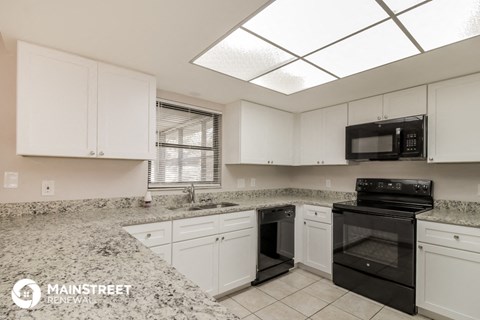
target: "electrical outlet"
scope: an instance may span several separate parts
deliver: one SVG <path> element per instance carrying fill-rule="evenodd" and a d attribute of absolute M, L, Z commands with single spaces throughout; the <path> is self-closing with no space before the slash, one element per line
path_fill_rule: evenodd
<path fill-rule="evenodd" d="M 256 179 L 255 178 L 251 178 L 250 181 L 250 185 L 251 187 L 255 187 L 256 185 Z"/>
<path fill-rule="evenodd" d="M 55 181 L 51 180 L 45 180 L 43 181 L 42 182 L 42 196 L 53 196 L 55 193 Z"/>
<path fill-rule="evenodd" d="M 478 184 L 477 189 L 477 195 L 480 196 L 480 184 Z"/>
<path fill-rule="evenodd" d="M 237 179 L 237 188 L 245 188 L 245 179 L 243 178 L 239 178 L 241 179 Z"/>
<path fill-rule="evenodd" d="M 11 188 L 13 189 L 18 187 L 18 172 L 4 172 L 4 188 Z"/>
<path fill-rule="evenodd" d="M 326 179 L 326 186 L 327 188 L 331 188 L 331 179 Z"/>

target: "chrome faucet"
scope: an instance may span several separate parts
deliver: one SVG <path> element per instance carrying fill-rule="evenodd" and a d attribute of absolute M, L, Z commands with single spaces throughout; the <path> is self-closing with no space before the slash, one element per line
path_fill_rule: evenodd
<path fill-rule="evenodd" d="M 188 193 L 189 198 L 189 202 L 192 204 L 196 203 L 195 202 L 195 187 L 193 183 L 189 186 L 184 188 L 183 193 Z"/>

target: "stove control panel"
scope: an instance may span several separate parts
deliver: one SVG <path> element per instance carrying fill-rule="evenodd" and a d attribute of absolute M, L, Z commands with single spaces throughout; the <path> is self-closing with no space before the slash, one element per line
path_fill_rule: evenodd
<path fill-rule="evenodd" d="M 362 178 L 358 178 L 356 184 L 356 192 L 377 193 L 391 193 L 409 195 L 419 195 L 432 196 L 432 181 L 430 180 L 399 179 L 382 179 Z"/>

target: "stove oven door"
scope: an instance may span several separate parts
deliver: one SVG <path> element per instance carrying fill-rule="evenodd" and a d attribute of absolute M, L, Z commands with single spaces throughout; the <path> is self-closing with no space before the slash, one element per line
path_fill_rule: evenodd
<path fill-rule="evenodd" d="M 415 219 L 394 217 L 352 212 L 345 210 L 333 210 L 333 261 L 338 264 L 388 280 L 412 287 L 415 283 Z"/>

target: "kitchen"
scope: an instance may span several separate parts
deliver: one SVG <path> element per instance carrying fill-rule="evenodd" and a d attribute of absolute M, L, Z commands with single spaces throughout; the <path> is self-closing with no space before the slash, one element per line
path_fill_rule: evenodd
<path fill-rule="evenodd" d="M 4 179 L 0 194 L 2 249 L 0 260 L 2 271 L 0 314 L 8 319 L 26 317 L 55 319 L 77 314 L 79 318 L 121 318 L 122 313 L 137 318 L 150 316 L 154 318 L 199 318 L 203 306 L 212 319 L 234 317 L 178 272 L 168 266 L 121 228 L 142 223 L 172 223 L 173 228 L 187 217 L 213 216 L 224 220 L 230 214 L 292 204 L 296 205 L 296 236 L 303 232 L 297 224 L 312 221 L 332 227 L 332 218 L 320 222 L 305 218 L 307 207 L 324 208 L 355 196 L 357 178 L 420 179 L 433 181 L 433 196 L 436 208 L 461 208 L 447 216 L 447 226 L 460 219 L 468 226 L 478 225 L 478 210 L 480 173 L 478 149 L 474 143 L 478 137 L 475 104 L 468 101 L 468 94 L 474 97 L 478 83 L 480 40 L 477 36 L 376 68 L 291 94 L 284 94 L 201 67 L 193 61 L 230 32 L 269 5 L 270 1 L 189 3 L 166 1 L 151 1 L 141 5 L 132 1 L 70 4 L 51 0 L 41 4 L 29 1 L 0 1 L 0 29 L 5 45 L 0 47 L 1 145 L 0 168 Z M 96 63 L 107 64 L 155 76 L 155 96 L 166 105 L 173 104 L 209 113 L 210 119 L 221 113 L 221 160 L 212 174 L 221 180 L 221 186 L 203 189 L 196 183 L 196 199 L 199 204 L 230 202 L 240 206 L 184 212 L 179 209 L 187 199 L 181 188 L 151 189 L 152 206 L 141 210 L 149 181 L 155 180 L 146 160 L 88 159 L 89 155 L 64 157 L 51 152 L 56 146 L 42 139 L 42 130 L 63 121 L 50 117 L 41 118 L 41 110 L 27 110 L 29 123 L 17 119 L 20 70 L 17 74 L 18 41 L 73 55 Z M 427 160 L 346 162 L 344 133 L 352 114 L 366 100 L 370 108 L 379 108 L 388 117 L 384 103 L 403 90 L 421 90 L 423 113 L 432 121 L 432 87 L 442 94 L 442 83 L 464 81 L 455 100 L 462 115 L 461 119 L 453 113 L 440 114 L 449 121 L 436 123 L 443 133 L 434 158 L 430 140 Z M 313 273 L 296 270 L 290 275 L 308 286 L 280 278 L 280 284 L 254 287 L 250 293 L 267 304 L 260 309 L 247 303 L 248 294 L 236 298 L 218 296 L 220 301 L 244 311 L 245 317 L 271 319 L 267 311 L 279 306 L 300 318 L 321 318 L 323 312 L 334 310 L 369 319 L 391 311 L 387 306 L 362 316 L 338 307 L 341 302 L 327 301 L 308 293 L 299 296 L 317 306 L 305 313 L 288 304 L 290 295 L 261 295 L 276 285 L 293 294 L 332 277 L 312 269 Z M 29 311 L 17 307 L 10 297 L 13 284 L 24 277 L 37 281 L 45 296 L 47 284 L 52 284 L 132 285 L 132 296 L 109 297 L 97 296 L 96 314 L 88 304 L 46 304 L 44 300 Z M 459 311 L 430 305 L 423 314 L 431 318 L 478 319 L 478 306 L 471 309 L 464 298 Z M 472 261 L 476 260 L 475 227 L 460 231 L 474 243 L 454 248 Z M 248 228 L 226 231 L 220 227 L 204 237 L 220 238 L 230 233 L 250 231 L 250 236 L 256 235 L 257 222 L 249 220 Z M 332 129 L 340 127 L 339 134 L 329 136 L 328 154 L 319 147 L 309 149 Z M 18 152 L 19 135 L 33 128 L 32 143 Z M 317 124 L 325 112 L 334 110 L 329 130 Z M 50 154 L 28 155 L 28 147 L 38 146 L 41 141 Z M 305 245 L 295 238 L 295 257 L 299 262 Z M 170 235 L 173 250 L 189 240 Z M 436 127 L 428 122 L 428 140 Z M 132 137 L 122 136 L 122 126 L 115 132 L 126 141 Z M 446 241 L 437 246 L 454 251 Z M 136 120 L 137 114 L 126 112 L 125 117 Z M 423 247 L 430 250 L 431 242 L 424 238 Z M 265 145 L 274 147 L 272 160 Z M 378 117 L 373 111 L 358 114 Z M 22 124 L 28 129 L 15 133 Z M 277 113 L 290 119 L 274 118 Z M 178 298 L 185 307 L 172 302 Z M 307 153 L 309 163 L 301 163 Z M 224 260 L 233 264 L 235 256 Z M 462 280 L 477 283 L 473 277 Z M 58 134 L 47 132 L 53 140 Z M 281 137 L 270 143 L 263 140 Z M 440 157 L 450 151 L 449 159 Z M 188 314 L 189 308 L 200 314 Z M 290 151 L 291 161 L 284 162 Z M 245 222 L 253 216 L 245 214 Z"/>

